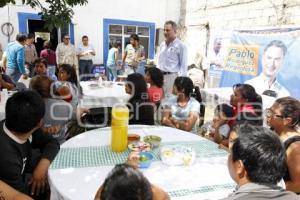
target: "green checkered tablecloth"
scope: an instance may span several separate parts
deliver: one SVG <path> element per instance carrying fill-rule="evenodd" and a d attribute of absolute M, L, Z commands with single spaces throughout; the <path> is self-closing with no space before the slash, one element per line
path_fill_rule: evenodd
<path fill-rule="evenodd" d="M 93 167 L 102 166 L 109 166 L 125 162 L 130 152 L 129 150 L 119 153 L 112 152 L 110 146 L 96 146 L 92 147 L 88 147 L 68 148 L 62 148 L 51 165 L 51 169 L 77 168 Z M 197 158 L 219 157 L 227 156 L 227 152 L 218 148 L 218 145 L 206 140 L 200 140 L 202 141 L 186 142 L 171 142 L 161 144 L 163 145 L 185 145 L 193 148 L 196 152 Z M 160 160 L 159 155 L 159 148 L 157 148 L 152 151 L 154 155 L 154 160 Z"/>
<path fill-rule="evenodd" d="M 223 190 L 226 191 L 231 191 L 235 188 L 236 184 L 232 183 L 227 183 L 229 184 L 212 185 L 204 186 L 191 189 L 187 189 L 175 190 L 168 191 L 168 195 L 172 198 L 173 197 L 183 197 L 189 195 L 200 194 L 213 192 L 217 191 L 219 192 Z"/>

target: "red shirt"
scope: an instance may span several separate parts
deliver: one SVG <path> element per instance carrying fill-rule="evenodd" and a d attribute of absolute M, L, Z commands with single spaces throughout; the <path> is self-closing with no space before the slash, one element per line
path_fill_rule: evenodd
<path fill-rule="evenodd" d="M 247 105 L 242 105 L 238 107 L 234 107 L 234 109 L 233 107 L 235 115 L 239 114 L 237 113 L 245 112 L 249 112 L 255 114 L 256 114 L 255 110 L 253 106 L 249 104 L 245 104 Z"/>
<path fill-rule="evenodd" d="M 50 65 L 56 65 L 56 56 L 54 51 L 50 49 L 45 49 L 41 51 L 40 56 L 41 57 L 46 59 L 49 66 Z"/>
<path fill-rule="evenodd" d="M 150 88 L 148 88 L 148 90 L 149 100 L 154 103 L 156 103 L 160 102 L 163 96 L 163 89 L 156 86 L 150 86 Z"/>

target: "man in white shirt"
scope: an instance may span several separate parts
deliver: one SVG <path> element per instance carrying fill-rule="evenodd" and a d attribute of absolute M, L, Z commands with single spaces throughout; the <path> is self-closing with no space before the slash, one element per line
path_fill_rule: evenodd
<path fill-rule="evenodd" d="M 209 51 L 207 59 L 203 69 L 206 71 L 207 77 L 207 83 L 209 88 L 214 88 L 219 87 L 219 83 L 222 75 L 224 64 L 225 57 L 224 54 L 224 48 L 222 48 L 223 44 L 222 43 L 222 38 L 217 37 L 214 39 L 213 46 L 213 47 L 211 51 Z"/>
<path fill-rule="evenodd" d="M 171 21 L 166 21 L 164 27 L 164 32 L 165 40 L 160 46 L 160 53 L 158 59 L 158 66 L 162 71 L 164 75 L 164 86 L 163 86 L 165 97 L 172 93 L 173 84 L 177 76 L 187 76 L 187 49 L 185 45 L 177 38 L 176 34 L 176 30 L 177 26 L 175 22 Z"/>
<path fill-rule="evenodd" d="M 63 38 L 63 42 L 59 44 L 58 45 L 56 49 L 56 60 L 59 67 L 62 64 L 68 64 L 76 68 L 77 65 L 77 61 L 75 47 L 71 44 L 70 43 L 70 39 L 69 35 L 65 35 Z"/>
<path fill-rule="evenodd" d="M 279 97 L 290 96 L 290 94 L 288 90 L 277 81 L 276 77 L 282 66 L 284 62 L 284 57 L 286 53 L 287 49 L 287 48 L 283 42 L 278 40 L 273 40 L 265 47 L 264 52 L 262 58 L 262 73 L 258 76 L 245 82 L 246 83 L 252 85 L 255 89 L 258 94 L 262 94 L 270 90 L 276 92 L 275 97 Z"/>
<path fill-rule="evenodd" d="M 89 43 L 88 36 L 84 35 L 82 38 L 82 43 L 77 50 L 77 55 L 79 58 L 79 70 L 80 80 L 88 80 L 90 79 L 86 76 L 88 75 L 89 77 L 91 73 L 92 75 L 93 63 L 92 59 L 94 55 L 95 57 L 95 51 L 94 47 L 90 44 Z"/>

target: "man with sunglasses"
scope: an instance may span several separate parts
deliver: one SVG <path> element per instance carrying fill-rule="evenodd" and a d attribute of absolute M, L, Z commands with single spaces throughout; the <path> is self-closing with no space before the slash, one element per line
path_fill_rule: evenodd
<path fill-rule="evenodd" d="M 59 44 L 58 45 L 56 49 L 56 59 L 58 66 L 58 67 L 62 64 L 68 64 L 76 68 L 77 64 L 77 60 L 75 48 L 70 42 L 70 38 L 69 35 L 64 35 L 63 40 L 63 42 Z"/>

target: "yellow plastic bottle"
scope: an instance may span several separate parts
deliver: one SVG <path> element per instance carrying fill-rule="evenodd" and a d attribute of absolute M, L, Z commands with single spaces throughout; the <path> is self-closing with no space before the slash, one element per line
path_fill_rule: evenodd
<path fill-rule="evenodd" d="M 117 152 L 121 152 L 126 150 L 127 149 L 128 141 L 128 131 L 129 115 L 129 111 L 128 107 L 124 104 L 121 104 L 123 103 L 115 105 L 112 109 L 112 121 L 111 128 L 112 132 L 111 141 L 111 145 L 112 151 Z"/>

